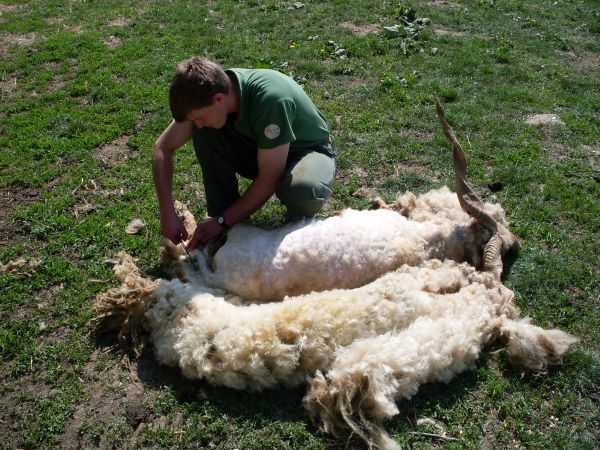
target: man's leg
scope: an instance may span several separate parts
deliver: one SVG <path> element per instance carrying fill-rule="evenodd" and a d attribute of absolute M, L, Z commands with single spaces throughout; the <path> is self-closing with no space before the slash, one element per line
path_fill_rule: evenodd
<path fill-rule="evenodd" d="M 236 172 L 247 178 L 255 178 L 257 173 L 256 148 L 242 139 L 227 126 L 223 129 L 218 130 L 212 129 L 194 129 L 193 140 L 194 149 L 202 171 L 208 215 L 212 217 L 218 216 L 240 197 Z"/>
<path fill-rule="evenodd" d="M 295 155 L 291 155 L 286 166 L 286 171 L 276 188 L 276 195 L 287 209 L 286 219 L 291 220 L 296 220 L 306 217 L 313 217 L 322 207 L 331 194 L 331 188 L 335 173 L 335 159 L 327 154 L 312 150 Z"/>

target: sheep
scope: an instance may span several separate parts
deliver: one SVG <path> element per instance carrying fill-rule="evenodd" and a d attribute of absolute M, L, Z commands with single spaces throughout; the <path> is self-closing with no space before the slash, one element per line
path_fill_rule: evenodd
<path fill-rule="evenodd" d="M 361 286 L 404 264 L 415 265 L 430 259 L 449 259 L 468 262 L 476 267 L 494 264 L 499 277 L 502 270 L 501 256 L 510 250 L 518 247 L 518 240 L 508 229 L 504 211 L 499 205 L 483 204 L 464 180 L 466 165 L 464 154 L 445 119 L 441 105 L 437 103 L 437 110 L 445 133 L 453 144 L 454 164 L 457 183 L 457 196 L 445 188 L 417 197 L 410 193 L 405 194 L 390 206 L 379 200 L 380 209 L 363 211 L 347 209 L 335 216 L 324 219 L 300 221 L 272 230 L 266 230 L 247 224 L 237 224 L 228 231 L 225 244 L 212 256 L 196 250 L 194 257 L 207 284 L 255 301 L 277 301 L 288 295 L 295 295 L 338 288 L 352 288 Z M 489 255 L 499 249 L 500 253 L 492 263 Z"/>
<path fill-rule="evenodd" d="M 402 329 L 415 320 L 424 316 L 436 317 L 458 306 L 447 307 L 453 299 L 478 298 L 510 317 L 516 317 L 516 311 L 511 304 L 512 293 L 489 277 L 487 285 L 479 283 L 481 277 L 471 266 L 450 261 L 431 260 L 418 267 L 405 265 L 365 286 L 348 290 L 333 290 L 286 298 L 281 302 L 236 305 L 229 302 L 215 291 L 197 290 L 196 285 L 183 286 L 178 280 L 163 284 L 154 291 L 157 300 L 146 316 L 156 356 L 162 363 L 178 366 L 187 378 L 203 378 L 213 383 L 239 389 L 263 389 L 281 382 L 293 385 L 303 382 L 307 376 L 330 365 L 335 349 L 349 345 L 357 339 L 377 336 L 395 329 Z"/>
<path fill-rule="evenodd" d="M 502 255 L 519 244 L 508 228 L 501 206 L 484 204 L 465 182 L 465 156 L 436 99 L 436 106 L 442 127 L 453 148 L 457 195 L 444 188 L 419 196 L 407 192 L 390 205 L 380 201 L 376 211 L 346 210 L 336 217 L 293 224 L 269 232 L 246 225 L 235 225 L 211 260 L 209 251 L 194 253 L 195 259 L 185 257 L 178 246 L 166 245 L 165 260 L 173 280 L 152 280 L 142 275 L 128 255 L 120 254 L 114 271 L 124 285 L 96 297 L 96 326 L 119 330 L 119 341 L 139 344 L 141 328 L 147 330 L 157 358 L 163 364 L 180 367 L 183 375 L 238 389 L 262 390 L 280 384 L 297 385 L 309 378 L 309 390 L 303 402 L 309 415 L 328 432 L 338 435 L 341 429 L 350 429 L 374 448 L 394 448 L 395 443 L 380 426 L 380 421 L 398 413 L 394 400 L 413 396 L 422 382 L 446 381 L 472 366 L 486 345 L 498 339 L 506 343 L 510 360 L 528 369 L 541 371 L 558 362 L 577 339 L 559 330 L 544 330 L 521 318 L 514 304 L 514 293 L 501 283 Z M 186 226 L 193 227 L 193 217 L 186 211 Z"/>
<path fill-rule="evenodd" d="M 366 211 L 346 209 L 338 215 L 322 220 L 313 220 L 290 224 L 276 230 L 265 230 L 246 224 L 235 225 L 228 233 L 226 243 L 214 255 L 211 271 L 207 258 L 199 252 L 194 253 L 207 284 L 255 301 L 276 301 L 286 296 L 338 288 L 354 288 L 374 280 L 379 276 L 404 264 L 416 265 L 432 258 L 465 261 L 480 267 L 482 250 L 493 235 L 463 212 L 456 221 L 433 218 L 423 221 L 413 220 L 388 208 Z M 427 194 L 430 198 L 437 197 L 439 202 L 449 210 L 460 210 L 456 196 L 444 188 Z M 420 213 L 407 208 L 407 215 Z"/>
<path fill-rule="evenodd" d="M 115 269 L 124 286 L 101 296 L 95 308 L 111 319 L 110 305 L 118 298 L 133 302 L 142 313 L 134 323 L 143 325 L 149 332 L 156 357 L 161 364 L 179 367 L 185 377 L 206 380 L 211 383 L 238 389 L 262 390 L 279 384 L 299 385 L 309 377 L 309 390 L 304 401 L 309 416 L 321 424 L 324 430 L 335 435 L 348 426 L 372 447 L 393 448 L 393 442 L 379 425 L 379 421 L 399 413 L 393 400 L 414 395 L 420 384 L 432 381 L 449 381 L 455 375 L 471 367 L 487 344 L 497 339 L 506 343 L 510 360 L 526 369 L 542 371 L 552 364 L 557 364 L 576 339 L 559 330 L 544 330 L 520 318 L 514 303 L 514 293 L 503 285 L 493 272 L 482 272 L 467 264 L 453 261 L 428 260 L 417 266 L 405 265 L 360 288 L 338 289 L 286 298 L 281 302 L 255 304 L 220 290 L 205 286 L 191 263 L 182 261 L 180 268 L 187 280 L 150 280 L 142 276 L 129 255 L 120 254 Z M 126 301 L 117 301 L 122 307 L 118 313 L 125 309 Z"/>

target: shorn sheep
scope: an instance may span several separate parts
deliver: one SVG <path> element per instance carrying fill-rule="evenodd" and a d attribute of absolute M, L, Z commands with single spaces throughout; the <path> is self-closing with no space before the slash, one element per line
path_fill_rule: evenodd
<path fill-rule="evenodd" d="M 327 431 L 335 435 L 348 428 L 373 448 L 397 448 L 379 422 L 398 413 L 394 400 L 413 396 L 423 382 L 448 380 L 474 365 L 485 345 L 497 339 L 506 344 L 509 359 L 527 369 L 541 371 L 558 362 L 576 339 L 559 330 L 544 330 L 519 317 L 512 292 L 501 283 L 502 255 L 519 243 L 508 230 L 503 211 L 498 205 L 484 205 L 465 182 L 465 156 L 438 103 L 437 110 L 445 133 L 453 147 L 458 199 L 445 188 L 419 196 L 407 193 L 390 205 L 380 202 L 381 209 L 373 211 L 346 210 L 336 217 L 289 225 L 269 231 L 245 225 L 234 225 L 211 261 L 207 254 L 195 251 L 195 261 L 185 257 L 177 246 L 166 245 L 172 280 L 153 280 L 142 275 L 128 255 L 120 253 L 114 270 L 123 285 L 96 298 L 97 327 L 118 330 L 121 342 L 131 338 L 136 342 L 142 329 L 148 333 L 159 362 L 181 368 L 183 375 L 234 388 L 261 390 L 279 383 L 298 384 L 309 378 L 309 389 L 304 401 L 308 414 Z M 188 223 L 194 219 L 186 212 Z"/>

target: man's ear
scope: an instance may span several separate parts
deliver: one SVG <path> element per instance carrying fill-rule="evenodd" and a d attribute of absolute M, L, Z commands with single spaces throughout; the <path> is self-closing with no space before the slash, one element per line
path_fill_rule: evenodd
<path fill-rule="evenodd" d="M 220 103 L 224 101 L 226 97 L 225 94 L 221 93 L 215 93 L 212 98 L 214 103 Z"/>

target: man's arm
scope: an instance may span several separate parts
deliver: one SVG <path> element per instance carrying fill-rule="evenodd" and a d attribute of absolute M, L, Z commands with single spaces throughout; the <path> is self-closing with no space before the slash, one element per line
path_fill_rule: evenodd
<path fill-rule="evenodd" d="M 160 213 L 161 231 L 164 237 L 169 239 L 176 244 L 187 238 L 187 233 L 183 224 L 177 215 L 175 210 L 172 197 L 173 165 L 173 153 L 180 147 L 192 138 L 192 130 L 193 124 L 188 122 L 183 122 L 179 123 L 172 121 L 170 125 L 165 129 L 154 145 L 152 156 L 152 160 L 153 178 L 159 203 Z"/>
<path fill-rule="evenodd" d="M 259 149 L 257 155 L 258 175 L 241 197 L 222 213 L 226 223 L 231 226 L 243 219 L 261 207 L 275 191 L 276 186 L 284 172 L 289 150 L 289 143 L 270 149 Z M 220 235 L 224 231 L 214 217 L 199 224 L 187 247 L 191 250 L 198 245 L 203 246 L 211 239 Z"/>

